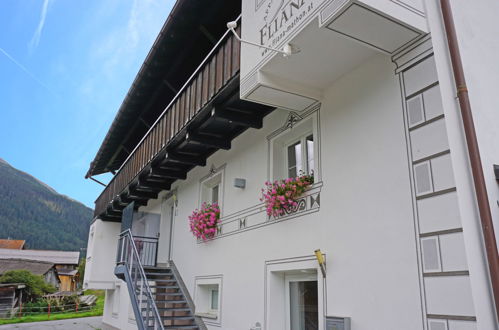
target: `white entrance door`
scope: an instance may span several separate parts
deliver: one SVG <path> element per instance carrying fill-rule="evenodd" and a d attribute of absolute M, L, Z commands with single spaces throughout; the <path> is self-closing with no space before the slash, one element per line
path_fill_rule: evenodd
<path fill-rule="evenodd" d="M 305 275 L 285 275 L 286 313 L 286 330 L 315 330 L 319 329 L 319 310 L 318 289 L 317 274 L 309 274 Z"/>
<path fill-rule="evenodd" d="M 173 229 L 175 217 L 175 202 L 173 198 L 169 198 L 162 203 L 161 212 L 161 225 L 160 223 L 161 239 L 159 240 L 158 261 L 159 263 L 166 264 L 172 259 L 173 233 Z"/>

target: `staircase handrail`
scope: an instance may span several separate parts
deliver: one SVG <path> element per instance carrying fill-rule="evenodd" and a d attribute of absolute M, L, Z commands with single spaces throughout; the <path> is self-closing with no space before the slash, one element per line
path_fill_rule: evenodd
<path fill-rule="evenodd" d="M 160 330 L 164 330 L 163 324 L 149 285 L 148 280 L 145 274 L 144 269 L 140 260 L 140 256 L 135 245 L 134 238 L 129 228 L 120 234 L 120 237 L 127 239 L 132 247 L 133 254 L 136 259 L 142 285 L 144 285 L 145 289 L 145 294 L 148 300 L 150 300 L 150 305 L 152 306 L 154 319 L 154 327 L 156 330 L 156 324 L 158 324 Z M 123 254 L 121 254 L 121 258 L 127 268 L 128 273 L 129 271 L 130 278 L 132 278 L 132 273 L 133 259 L 131 262 L 126 259 L 128 258 L 123 258 Z M 138 313 L 141 317 L 140 318 L 140 322 L 144 322 L 142 316 L 141 307 L 138 301 L 136 302 L 138 307 Z M 136 294 L 134 296 L 136 300 L 137 300 Z M 148 329 L 150 325 L 146 325 Z"/>

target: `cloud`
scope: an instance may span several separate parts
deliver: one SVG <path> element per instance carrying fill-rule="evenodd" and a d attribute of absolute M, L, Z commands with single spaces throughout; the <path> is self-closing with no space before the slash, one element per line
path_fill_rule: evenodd
<path fill-rule="evenodd" d="M 48 9 L 49 4 L 50 0 L 44 0 L 40 17 L 40 20 L 38 25 L 35 31 L 33 36 L 28 45 L 30 51 L 31 51 L 38 46 L 43 28 L 44 27 Z"/>
<path fill-rule="evenodd" d="M 128 15 L 125 24 L 110 29 L 105 33 L 95 42 L 91 56 L 91 60 L 101 66 L 101 71 L 108 78 L 115 76 L 117 71 L 121 71 L 129 69 L 137 64 L 137 61 L 143 60 L 143 56 L 148 53 L 143 50 L 149 50 L 167 15 L 171 6 L 171 1 L 165 0 L 134 0 L 127 9 Z"/>
<path fill-rule="evenodd" d="M 5 56 L 19 68 L 24 72 L 31 78 L 41 86 L 51 93 L 52 94 L 57 97 L 58 95 L 54 92 L 44 83 L 33 74 L 23 65 L 14 58 L 2 48 L 0 46 L 0 53 L 4 54 Z"/>

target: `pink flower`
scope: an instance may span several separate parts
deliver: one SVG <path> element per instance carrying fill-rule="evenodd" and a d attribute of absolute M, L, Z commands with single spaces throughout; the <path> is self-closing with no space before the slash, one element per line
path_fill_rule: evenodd
<path fill-rule="evenodd" d="M 283 215 L 287 212 L 298 206 L 297 200 L 307 189 L 313 182 L 313 175 L 304 175 L 293 178 L 289 178 L 271 183 L 267 181 L 265 183 L 266 189 L 262 189 L 262 196 L 260 200 L 264 202 L 265 204 L 267 215 L 277 217 Z"/>
<path fill-rule="evenodd" d="M 196 209 L 189 217 L 189 226 L 191 231 L 196 238 L 205 240 L 213 237 L 216 232 L 216 228 L 220 218 L 220 210 L 217 203 L 211 204 L 204 203 L 200 209 Z"/>

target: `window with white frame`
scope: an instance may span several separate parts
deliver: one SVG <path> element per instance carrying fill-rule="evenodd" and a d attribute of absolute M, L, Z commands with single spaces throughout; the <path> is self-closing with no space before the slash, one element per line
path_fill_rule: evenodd
<path fill-rule="evenodd" d="M 317 157 L 319 148 L 317 142 L 317 121 L 316 116 L 312 114 L 299 122 L 277 134 L 270 140 L 271 156 L 270 163 L 272 179 L 274 180 L 298 176 L 304 174 L 313 174 L 318 180 L 318 166 Z"/>
<path fill-rule="evenodd" d="M 295 177 L 301 174 L 313 174 L 314 170 L 314 141 L 313 134 L 310 133 L 300 137 L 294 142 L 287 146 L 286 151 L 287 177 Z"/>
<path fill-rule="evenodd" d="M 215 325 L 220 325 L 221 305 L 221 300 L 222 278 L 220 274 L 215 276 L 205 276 L 196 278 L 195 283 L 195 297 L 194 297 L 196 309 L 196 315 L 205 318 L 205 323 Z"/>
<path fill-rule="evenodd" d="M 217 203 L 218 205 L 222 204 L 223 191 L 222 187 L 223 183 L 223 170 L 219 170 L 214 174 L 210 175 L 209 177 L 205 178 L 201 181 L 200 204 L 206 203 L 211 204 Z"/>

